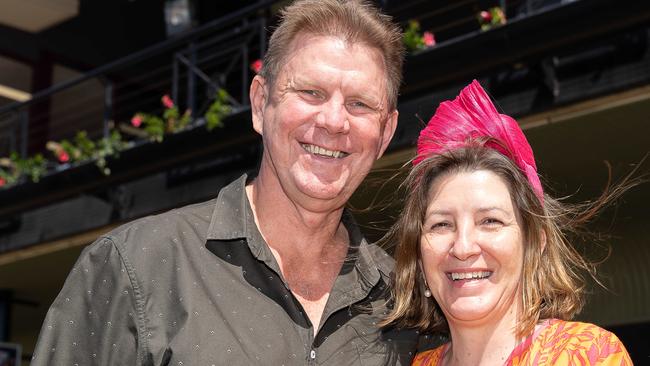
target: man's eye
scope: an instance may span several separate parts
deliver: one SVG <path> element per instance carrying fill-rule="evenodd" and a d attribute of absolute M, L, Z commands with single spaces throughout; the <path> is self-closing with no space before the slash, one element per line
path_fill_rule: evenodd
<path fill-rule="evenodd" d="M 359 101 L 355 101 L 355 102 L 350 103 L 350 105 L 356 108 L 371 108 L 366 104 L 364 103 Z"/>
<path fill-rule="evenodd" d="M 318 97 L 319 95 L 319 93 L 317 91 L 313 90 L 301 90 L 299 91 L 302 95 L 303 94 L 313 97 Z"/>

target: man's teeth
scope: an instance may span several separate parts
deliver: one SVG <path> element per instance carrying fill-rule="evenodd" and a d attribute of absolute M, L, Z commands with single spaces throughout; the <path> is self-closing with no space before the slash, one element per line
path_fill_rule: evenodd
<path fill-rule="evenodd" d="M 302 147 L 308 152 L 318 155 L 335 158 L 339 158 L 347 156 L 348 154 L 344 152 L 340 151 L 334 151 L 325 149 L 321 147 L 309 144 L 301 144 Z"/>
<path fill-rule="evenodd" d="M 452 272 L 451 275 L 451 279 L 455 281 L 455 280 L 474 279 L 480 279 L 489 277 L 492 273 L 493 272 L 487 271 L 479 271 L 475 272 Z"/>

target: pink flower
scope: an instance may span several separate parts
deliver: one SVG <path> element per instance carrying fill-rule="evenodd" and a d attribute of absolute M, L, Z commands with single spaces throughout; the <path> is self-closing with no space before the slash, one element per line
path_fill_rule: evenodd
<path fill-rule="evenodd" d="M 480 12 L 479 17 L 483 23 L 490 23 L 492 20 L 492 16 L 490 12 L 485 10 Z"/>
<path fill-rule="evenodd" d="M 132 125 L 137 128 L 141 125 L 143 120 L 141 116 L 136 114 L 132 117 L 131 122 Z"/>
<path fill-rule="evenodd" d="M 426 47 L 431 47 L 435 46 L 436 43 L 435 38 L 433 33 L 427 31 L 423 33 L 423 40 Z"/>
<path fill-rule="evenodd" d="M 169 109 L 174 107 L 174 103 L 170 97 L 168 96 L 170 95 L 165 94 L 161 99 L 162 103 L 165 107 L 165 108 Z"/>
<path fill-rule="evenodd" d="M 262 68 L 263 64 L 261 59 L 256 59 L 258 60 L 253 61 L 250 65 L 251 70 L 255 72 L 255 73 L 259 73 Z"/>
<path fill-rule="evenodd" d="M 57 158 L 61 163 L 65 163 L 69 161 L 70 159 L 69 155 L 63 150 L 61 150 L 58 154 Z"/>
<path fill-rule="evenodd" d="M 6 180 L 4 178 L 0 177 L 0 187 L 4 186 L 6 184 Z"/>

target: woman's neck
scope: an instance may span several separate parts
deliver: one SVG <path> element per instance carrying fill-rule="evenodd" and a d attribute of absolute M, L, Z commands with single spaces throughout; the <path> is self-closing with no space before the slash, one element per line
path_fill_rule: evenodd
<path fill-rule="evenodd" d="M 442 364 L 446 366 L 467 365 L 503 365 L 508 358 L 515 347 L 521 340 L 516 337 L 516 309 L 510 309 L 504 316 L 495 321 L 488 321 L 477 324 L 465 324 L 461 322 L 449 322 L 452 343 L 444 356 Z"/>

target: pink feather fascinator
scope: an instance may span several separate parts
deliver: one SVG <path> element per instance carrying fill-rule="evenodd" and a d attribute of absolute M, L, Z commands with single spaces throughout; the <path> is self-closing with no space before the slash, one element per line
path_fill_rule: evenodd
<path fill-rule="evenodd" d="M 445 101 L 439 106 L 434 115 L 420 134 L 417 144 L 417 155 L 412 164 L 416 165 L 430 156 L 452 150 L 465 147 L 471 142 L 483 138 L 489 138 L 484 146 L 494 149 L 507 157 L 515 163 L 525 175 L 539 199 L 543 203 L 543 191 L 537 170 L 532 150 L 519 125 L 513 118 L 498 112 L 489 97 L 478 82 L 475 80 L 465 87 L 453 101 Z"/>

